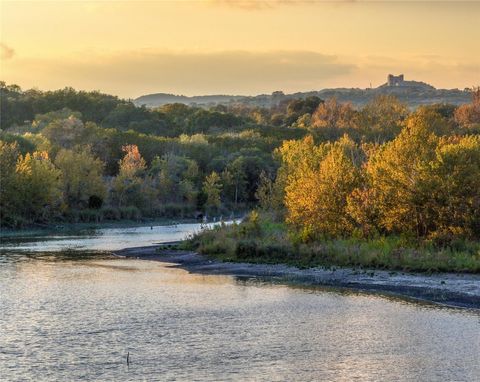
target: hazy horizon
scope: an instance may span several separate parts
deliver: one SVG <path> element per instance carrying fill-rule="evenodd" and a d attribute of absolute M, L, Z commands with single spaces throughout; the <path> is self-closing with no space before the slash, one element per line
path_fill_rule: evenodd
<path fill-rule="evenodd" d="M 331 87 L 285 91 L 280 88 L 267 92 L 245 93 L 234 92 L 230 93 L 221 92 L 199 93 L 176 93 L 172 91 L 163 91 L 161 90 L 141 93 L 134 96 L 123 96 L 112 92 L 108 92 L 98 88 L 84 88 L 67 84 L 63 86 L 48 88 L 41 88 L 37 86 L 21 86 L 22 90 L 33 89 L 37 89 L 43 91 L 53 91 L 71 87 L 78 91 L 95 91 L 116 96 L 127 99 L 134 99 L 149 95 L 162 94 L 183 97 L 197 97 L 220 96 L 251 97 L 262 95 L 270 95 L 276 91 L 280 91 L 287 95 L 289 94 L 315 92 L 333 89 L 365 89 L 370 88 L 370 86 L 362 87 L 348 86 L 348 84 Z M 471 88 L 471 86 L 461 87 L 441 88 L 434 85 L 436 84 L 426 83 L 433 86 L 437 89 L 448 90 L 463 90 L 466 88 Z M 386 83 L 387 73 L 383 82 L 376 84 L 371 84 L 373 89 Z M 416 78 L 410 78 L 406 77 L 404 81 L 419 81 L 426 82 Z M 7 85 L 20 84 L 12 82 L 7 82 Z M 393 75 L 404 74 L 402 73 L 388 73 Z"/>
<path fill-rule="evenodd" d="M 404 74 L 407 80 L 423 81 L 439 88 L 463 88 L 478 85 L 480 77 L 480 50 L 475 49 L 475 43 L 480 40 L 480 30 L 477 25 L 480 14 L 480 2 L 417 1 L 399 2 L 332 1 L 328 2 L 294 1 L 208 1 L 123 2 L 88 1 L 50 2 L 46 1 L 18 2 L 2 0 L 1 5 L 1 44 L 2 80 L 28 88 L 48 90 L 71 86 L 78 89 L 97 90 L 127 98 L 156 93 L 166 93 L 190 96 L 218 94 L 239 95 L 269 94 L 277 90 L 290 93 L 341 87 L 365 88 L 379 86 L 385 82 L 387 74 Z"/>

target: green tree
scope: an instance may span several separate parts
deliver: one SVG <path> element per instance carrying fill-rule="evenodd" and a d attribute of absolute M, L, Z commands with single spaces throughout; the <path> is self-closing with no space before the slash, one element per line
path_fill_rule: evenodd
<path fill-rule="evenodd" d="M 222 185 L 220 176 L 216 172 L 212 172 L 211 174 L 206 177 L 203 183 L 203 191 L 206 196 L 206 202 L 205 204 L 207 208 L 212 209 L 218 209 L 221 205 L 221 195 Z"/>
<path fill-rule="evenodd" d="M 69 118 L 61 120 L 55 120 L 47 125 L 42 131 L 42 135 L 43 135 L 51 142 L 61 148 L 71 148 L 75 145 L 78 138 L 83 132 L 84 125 L 82 121 L 71 115 Z"/>
<path fill-rule="evenodd" d="M 234 204 L 236 206 L 240 200 L 244 199 L 246 190 L 247 181 L 246 177 L 245 160 L 244 156 L 240 156 L 232 162 L 227 166 L 227 170 L 230 175 L 229 183 L 233 192 L 234 193 L 230 195 L 230 199 Z"/>
<path fill-rule="evenodd" d="M 265 210 L 274 210 L 279 208 L 280 204 L 276 198 L 274 183 L 272 179 L 264 171 L 260 174 L 259 183 L 255 195 L 259 203 L 261 208 Z"/>
<path fill-rule="evenodd" d="M 102 177 L 104 164 L 93 156 L 88 148 L 83 149 L 71 150 L 63 149 L 56 155 L 55 163 L 62 173 L 61 177 L 63 188 L 64 201 L 66 202 L 69 208 L 77 209 L 78 208 L 85 208 L 89 206 L 89 202 L 93 197 L 103 200 L 106 195 L 106 188 Z"/>
<path fill-rule="evenodd" d="M 35 152 L 32 154 L 27 154 L 19 157 L 16 167 L 17 181 L 18 179 L 17 191 L 18 203 L 16 209 L 18 213 L 28 221 L 47 221 L 52 217 L 59 212 L 61 201 L 61 172 L 53 164 L 50 160 L 46 152 Z"/>
<path fill-rule="evenodd" d="M 21 203 L 18 193 L 18 180 L 16 170 L 17 161 L 20 154 L 19 151 L 17 142 L 7 143 L 0 140 L 0 225 L 16 225 L 16 220 L 17 210 Z"/>

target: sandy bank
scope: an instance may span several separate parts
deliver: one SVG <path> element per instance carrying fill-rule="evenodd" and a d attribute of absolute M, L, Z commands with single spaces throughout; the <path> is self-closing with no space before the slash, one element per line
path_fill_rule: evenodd
<path fill-rule="evenodd" d="M 221 262 L 193 252 L 172 250 L 159 250 L 158 246 L 130 248 L 114 252 L 115 256 L 128 257 L 165 262 L 193 273 L 216 274 L 249 277 L 257 277 L 290 283 L 348 288 L 357 290 L 378 292 L 417 299 L 450 306 L 480 309 L 480 275 L 444 273 L 430 275 L 422 274 L 415 274 L 377 270 L 368 271 L 349 268 L 326 269 L 320 268 L 302 269 L 280 264 L 258 264 Z"/>

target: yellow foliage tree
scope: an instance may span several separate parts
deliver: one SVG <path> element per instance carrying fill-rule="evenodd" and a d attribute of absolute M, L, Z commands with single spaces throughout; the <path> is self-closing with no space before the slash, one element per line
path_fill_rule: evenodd
<path fill-rule="evenodd" d="M 480 136 L 476 135 L 441 141 L 436 151 L 436 158 L 432 167 L 435 187 L 432 191 L 435 231 L 433 236 L 449 238 L 458 236 L 476 238 L 480 238 Z"/>
<path fill-rule="evenodd" d="M 406 105 L 402 103 L 395 97 L 391 95 L 383 95 L 375 98 L 357 113 L 355 119 L 355 126 L 363 131 L 368 135 L 373 136 L 379 140 L 391 139 L 396 134 L 400 131 L 402 123 L 409 113 Z"/>
<path fill-rule="evenodd" d="M 318 164 L 307 161 L 290 173 L 287 179 L 285 190 L 285 204 L 287 208 L 287 222 L 303 232 L 305 239 L 324 235 L 329 236 L 341 236 L 353 231 L 352 220 L 346 212 L 348 195 L 361 184 L 361 176 L 356 161 L 358 147 L 349 138 L 345 137 L 335 143 L 320 145 L 316 151 L 323 154 Z"/>
<path fill-rule="evenodd" d="M 430 212 L 428 203 L 432 189 L 431 166 L 435 156 L 435 152 L 439 139 L 425 126 L 407 125 L 396 139 L 386 144 L 371 156 L 366 168 L 371 187 L 374 191 L 376 205 L 380 214 L 379 221 L 381 228 L 391 232 L 410 232 L 419 235 L 423 235 L 429 230 Z"/>

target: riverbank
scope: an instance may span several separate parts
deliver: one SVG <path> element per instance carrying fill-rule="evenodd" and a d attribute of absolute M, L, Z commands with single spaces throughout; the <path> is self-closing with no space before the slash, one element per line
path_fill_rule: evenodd
<path fill-rule="evenodd" d="M 186 249 L 213 257 L 221 261 L 278 264 L 283 264 L 300 268 L 331 267 L 346 267 L 404 272 L 431 273 L 480 273 L 480 242 L 457 238 L 442 242 L 400 235 L 375 236 L 368 238 L 354 236 L 346 237 L 325 237 L 312 240 L 304 240 L 297 232 L 290 230 L 285 223 L 266 214 L 253 211 L 241 224 L 226 226 L 218 226 L 213 229 L 200 231 L 178 249 Z"/>
<path fill-rule="evenodd" d="M 113 252 L 114 256 L 164 262 L 193 273 L 216 275 L 228 275 L 240 277 L 254 277 L 272 281 L 308 286 L 322 286 L 351 289 L 361 291 L 372 292 L 404 297 L 455 307 L 480 309 L 480 275 L 474 274 L 439 273 L 430 275 L 425 274 L 359 269 L 346 267 L 338 268 L 334 267 L 326 268 L 319 267 L 304 269 L 283 264 L 259 264 L 235 262 L 225 262 L 191 251 L 167 249 L 168 243 L 164 243 L 160 246 L 129 248 Z"/>

